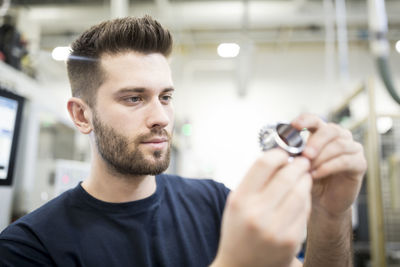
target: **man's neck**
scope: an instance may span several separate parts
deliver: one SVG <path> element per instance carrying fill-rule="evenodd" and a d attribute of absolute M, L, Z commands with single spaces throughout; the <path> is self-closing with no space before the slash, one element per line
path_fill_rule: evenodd
<path fill-rule="evenodd" d="M 117 203 L 133 201 L 143 199 L 152 195 L 156 189 L 156 185 L 155 176 L 127 176 L 115 174 L 110 171 L 103 160 L 93 160 L 90 175 L 82 184 L 85 191 L 95 198 L 106 202 Z"/>

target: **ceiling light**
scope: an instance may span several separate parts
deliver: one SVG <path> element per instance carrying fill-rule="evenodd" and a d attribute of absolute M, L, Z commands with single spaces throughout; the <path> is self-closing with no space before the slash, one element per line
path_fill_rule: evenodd
<path fill-rule="evenodd" d="M 218 47 L 217 49 L 218 55 L 224 58 L 231 58 L 235 57 L 239 54 L 240 48 L 240 47 L 238 44 L 234 43 L 221 43 Z"/>
<path fill-rule="evenodd" d="M 52 54 L 52 58 L 57 61 L 66 61 L 69 55 L 71 50 L 70 47 L 57 47 L 53 49 Z"/>
<path fill-rule="evenodd" d="M 400 53 L 400 40 L 396 42 L 396 46 L 395 46 L 398 53 Z"/>
<path fill-rule="evenodd" d="M 393 121 L 391 117 L 379 117 L 377 121 L 377 129 L 380 134 L 384 134 L 388 132 L 393 126 Z"/>

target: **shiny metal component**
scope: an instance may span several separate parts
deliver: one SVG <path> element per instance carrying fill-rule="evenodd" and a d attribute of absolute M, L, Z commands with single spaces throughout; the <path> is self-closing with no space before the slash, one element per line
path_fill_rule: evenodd
<path fill-rule="evenodd" d="M 259 136 L 259 142 L 262 149 L 264 151 L 277 147 L 279 147 L 286 151 L 291 156 L 296 156 L 301 154 L 305 146 L 305 141 L 301 134 L 301 131 L 297 130 L 287 123 L 278 123 L 264 126 L 260 131 Z"/>

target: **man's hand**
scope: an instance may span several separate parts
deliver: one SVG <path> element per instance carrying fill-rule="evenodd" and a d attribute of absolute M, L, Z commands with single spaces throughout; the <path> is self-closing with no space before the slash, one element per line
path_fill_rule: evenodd
<path fill-rule="evenodd" d="M 312 202 L 312 209 L 308 226 L 307 248 L 304 266 L 311 267 L 348 267 L 352 266 L 351 233 L 351 206 L 358 194 L 366 168 L 366 161 L 363 152 L 362 146 L 354 141 L 350 132 L 334 124 L 324 122 L 318 117 L 311 115 L 302 115 L 291 123 L 298 129 L 307 128 L 312 132 L 302 156 L 311 159 L 311 173 L 313 177 Z"/>
<path fill-rule="evenodd" d="M 275 149 L 263 154 L 250 169 L 237 190 L 231 193 L 228 198 L 223 218 L 220 243 L 217 256 L 212 266 L 246 267 L 250 266 L 285 267 L 290 266 L 298 248 L 303 240 L 307 222 L 311 207 L 311 188 L 312 182 L 310 172 L 310 161 L 304 157 L 298 157 L 288 164 L 288 154 L 280 149 Z"/>
<path fill-rule="evenodd" d="M 312 132 L 305 148 L 303 155 L 311 160 L 311 174 L 313 178 L 312 203 L 312 212 L 318 214 L 318 216 L 326 216 L 332 219 L 338 219 L 348 215 L 352 204 L 357 196 L 361 186 L 363 176 L 366 169 L 366 161 L 364 155 L 362 146 L 353 140 L 351 132 L 331 123 L 325 123 L 318 117 L 313 115 L 303 114 L 291 123 L 295 128 L 300 129 L 306 128 Z"/>

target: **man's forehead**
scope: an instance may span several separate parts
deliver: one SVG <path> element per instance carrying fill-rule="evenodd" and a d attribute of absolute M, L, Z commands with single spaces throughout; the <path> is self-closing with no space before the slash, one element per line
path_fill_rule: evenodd
<path fill-rule="evenodd" d="M 112 93 L 115 93 L 121 89 L 126 88 L 143 88 L 161 90 L 168 88 L 173 88 L 173 85 L 170 68 L 166 58 L 162 54 L 158 53 L 145 54 L 132 51 L 133 52 L 127 52 L 115 54 L 106 54 L 101 57 L 101 67 L 103 71 L 104 77 L 103 87 L 106 87 L 108 92 L 111 88 Z"/>
<path fill-rule="evenodd" d="M 110 78 L 112 76 L 120 78 L 128 76 L 133 77 L 137 79 L 146 78 L 143 76 L 151 75 L 154 77 L 155 75 L 162 79 L 161 76 L 165 79 L 171 75 L 170 67 L 168 61 L 166 57 L 159 53 L 155 53 L 145 54 L 132 51 L 133 52 L 127 52 L 115 54 L 106 54 L 101 57 L 101 67 L 103 71 L 106 78 Z"/>

